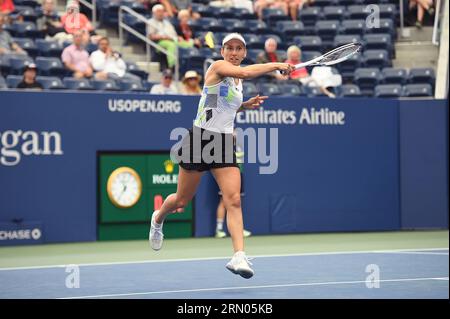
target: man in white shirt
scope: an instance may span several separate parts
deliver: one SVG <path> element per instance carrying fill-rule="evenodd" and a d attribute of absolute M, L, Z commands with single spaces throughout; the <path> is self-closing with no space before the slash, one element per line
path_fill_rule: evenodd
<path fill-rule="evenodd" d="M 171 69 L 167 69 L 163 71 L 163 78 L 162 76 L 161 84 L 157 84 L 152 87 L 150 93 L 151 94 L 157 94 L 161 95 L 172 94 L 179 94 L 179 91 L 177 87 L 172 81 L 173 77 L 172 72 L 169 70 Z"/>
<path fill-rule="evenodd" d="M 175 54 L 177 45 L 175 41 L 177 39 L 177 35 L 176 31 L 174 27 L 165 17 L 166 12 L 164 6 L 160 4 L 158 4 L 152 7 L 152 18 L 148 22 L 148 35 L 151 41 L 155 41 L 159 45 L 165 49 L 170 53 L 167 57 L 167 63 L 169 68 L 172 68 L 175 64 Z"/>
<path fill-rule="evenodd" d="M 115 80 L 120 79 L 128 79 L 137 81 L 141 81 L 139 77 L 133 74 L 126 72 L 126 64 L 118 52 L 114 52 L 110 46 L 109 41 L 107 37 L 104 37 L 99 40 L 98 45 L 98 50 L 92 52 L 89 59 L 92 66 L 95 71 L 95 78 L 100 80 L 113 79 Z"/>

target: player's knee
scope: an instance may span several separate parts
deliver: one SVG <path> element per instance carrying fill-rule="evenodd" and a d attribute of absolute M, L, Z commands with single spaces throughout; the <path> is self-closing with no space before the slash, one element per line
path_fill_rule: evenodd
<path fill-rule="evenodd" d="M 236 192 L 236 193 L 231 194 L 227 196 L 226 200 L 226 204 L 228 207 L 239 208 L 241 207 L 241 198 L 240 194 Z"/>

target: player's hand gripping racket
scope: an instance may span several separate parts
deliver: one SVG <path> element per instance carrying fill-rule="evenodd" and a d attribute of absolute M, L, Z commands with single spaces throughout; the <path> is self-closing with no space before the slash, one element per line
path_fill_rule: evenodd
<path fill-rule="evenodd" d="M 334 49 L 318 57 L 308 61 L 294 65 L 296 70 L 308 66 L 328 66 L 336 64 L 345 61 L 360 50 L 363 44 L 357 43 L 349 43 Z M 284 74 L 284 71 L 279 73 Z"/>

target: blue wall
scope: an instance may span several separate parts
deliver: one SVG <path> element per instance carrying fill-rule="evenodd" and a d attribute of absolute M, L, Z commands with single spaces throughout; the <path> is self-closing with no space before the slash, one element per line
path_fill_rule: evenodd
<path fill-rule="evenodd" d="M 256 234 L 296 232 L 337 231 L 394 230 L 403 228 L 448 227 L 447 160 L 448 156 L 447 131 L 446 105 L 446 101 L 429 101 L 423 102 L 365 99 L 343 99 L 271 98 L 264 105 L 265 110 L 283 110 L 296 116 L 295 124 L 256 124 L 240 119 L 236 125 L 245 128 L 278 128 L 279 162 L 277 173 L 272 175 L 258 175 L 259 164 L 246 164 L 244 168 L 246 195 L 243 203 L 245 226 Z M 20 219 L 26 222 L 42 224 L 44 242 L 96 241 L 97 207 L 97 151 L 136 151 L 169 150 L 173 143 L 168 136 L 173 127 L 189 127 L 196 112 L 198 97 L 157 96 L 143 94 L 101 93 L 32 92 L 0 92 L 0 124 L 1 158 L 12 161 L 7 155 L 9 141 L 2 142 L 6 131 L 32 131 L 37 132 L 39 147 L 43 148 L 42 131 L 57 131 L 61 137 L 62 155 L 25 155 L 29 138 L 10 148 L 21 153 L 20 163 L 13 166 L 0 165 L 0 223 Z M 217 200 L 217 186 L 210 174 L 205 174 L 196 199 L 196 236 L 208 236 L 213 233 Z M 314 109 L 345 112 L 345 125 L 311 125 L 298 123 L 302 111 Z M 130 112 L 111 112 L 108 107 L 109 100 L 115 99 L 163 103 L 167 111 L 143 109 Z M 419 158 L 423 151 L 427 156 Z"/>

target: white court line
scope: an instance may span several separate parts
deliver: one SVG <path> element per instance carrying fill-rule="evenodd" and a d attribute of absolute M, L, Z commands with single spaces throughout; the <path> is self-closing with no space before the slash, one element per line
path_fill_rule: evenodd
<path fill-rule="evenodd" d="M 449 255 L 449 253 L 448 252 L 444 253 L 434 252 L 428 252 L 410 251 L 401 251 L 397 252 L 384 252 L 382 253 L 387 253 L 404 254 L 412 254 L 429 255 Z"/>
<path fill-rule="evenodd" d="M 59 299 L 74 299 L 97 298 L 116 297 L 127 296 L 148 295 L 157 294 L 180 293 L 193 292 L 216 291 L 246 289 L 278 288 L 285 287 L 313 286 L 333 285 L 348 284 L 358 284 L 365 283 L 368 281 L 342 281 L 338 282 L 324 282 L 306 283 L 286 284 L 270 285 L 248 286 L 226 287 L 204 288 L 195 289 L 177 290 L 156 291 L 144 292 L 129 293 L 113 294 L 93 295 L 70 297 L 56 298 Z M 449 280 L 449 277 L 437 277 L 433 278 L 416 278 L 394 279 L 380 280 L 376 282 L 399 282 L 418 281 L 441 280 Z M 371 282 L 372 285 L 374 282 Z"/>
<path fill-rule="evenodd" d="M 411 251 L 425 251 L 448 250 L 447 246 L 442 248 L 399 249 L 389 250 L 378 250 L 356 251 L 321 252 L 313 253 L 278 254 L 266 255 L 249 255 L 249 257 L 256 258 L 290 257 L 293 256 L 311 256 L 330 255 L 353 254 L 383 253 L 399 253 Z M 230 259 L 230 256 L 222 256 L 218 257 L 205 257 L 195 258 L 173 259 L 151 260 L 126 261 L 114 262 L 90 263 L 79 264 L 71 263 L 80 267 L 95 266 L 122 265 L 133 264 L 158 263 L 167 262 L 177 262 L 196 261 L 211 260 Z M 0 268 L 0 271 L 17 270 L 42 269 L 53 268 L 65 268 L 68 264 L 63 264 L 59 265 L 32 266 Z"/>

